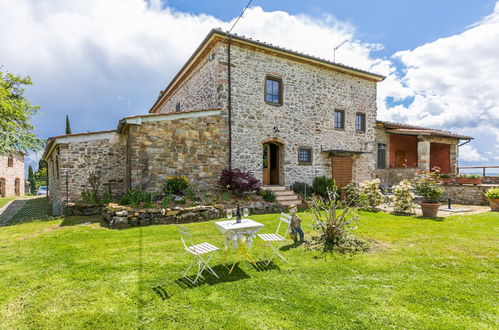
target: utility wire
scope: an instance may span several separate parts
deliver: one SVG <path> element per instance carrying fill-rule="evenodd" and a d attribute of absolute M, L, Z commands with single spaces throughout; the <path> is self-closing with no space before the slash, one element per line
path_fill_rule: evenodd
<path fill-rule="evenodd" d="M 252 1 L 253 0 L 250 0 L 246 6 L 243 10 L 240 15 L 234 23 L 228 32 L 230 34 L 233 29 L 238 22 L 245 12 L 247 8 L 248 8 Z"/>

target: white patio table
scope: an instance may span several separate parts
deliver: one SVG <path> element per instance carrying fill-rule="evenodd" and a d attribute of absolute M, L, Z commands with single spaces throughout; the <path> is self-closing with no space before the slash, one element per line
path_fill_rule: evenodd
<path fill-rule="evenodd" d="M 250 219 L 241 219 L 241 223 L 236 223 L 236 220 L 216 221 L 215 225 L 220 232 L 225 235 L 225 247 L 227 248 L 232 241 L 232 247 L 234 250 L 237 249 L 239 240 L 244 239 L 249 248 L 251 248 L 253 238 L 256 234 L 264 225 L 258 222 L 254 221 Z"/>
<path fill-rule="evenodd" d="M 230 250 L 230 242 L 232 242 L 232 249 L 237 250 L 236 255 L 236 259 L 229 271 L 230 274 L 233 271 L 234 267 L 238 261 L 244 258 L 251 262 L 256 268 L 257 265 L 250 253 L 249 249 L 251 249 L 252 241 L 255 235 L 264 225 L 250 219 L 241 219 L 241 223 L 237 223 L 235 220 L 219 221 L 214 223 L 221 233 L 225 235 L 225 252 L 221 262 L 225 266 L 224 262 L 228 255 Z"/>

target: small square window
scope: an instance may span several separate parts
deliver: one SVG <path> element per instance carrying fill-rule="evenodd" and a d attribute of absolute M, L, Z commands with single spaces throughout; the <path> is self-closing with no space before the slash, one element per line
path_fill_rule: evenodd
<path fill-rule="evenodd" d="M 265 101 L 269 103 L 280 105 L 282 104 L 282 80 L 277 78 L 269 77 L 267 77 L 265 83 Z"/>
<path fill-rule="evenodd" d="M 343 110 L 335 110 L 334 113 L 334 128 L 337 129 L 344 129 L 344 125 L 345 121 L 344 116 L 345 118 L 345 114 Z"/>
<path fill-rule="evenodd" d="M 180 112 L 181 110 L 181 104 L 182 103 L 178 102 L 176 104 L 175 110 L 176 112 Z"/>
<path fill-rule="evenodd" d="M 355 128 L 357 132 L 365 132 L 366 125 L 365 124 L 365 114 L 363 113 L 357 113 L 356 116 L 355 124 Z"/>
<path fill-rule="evenodd" d="M 311 164 L 312 162 L 312 149 L 310 148 L 299 148 L 298 153 L 298 160 L 299 164 Z"/>

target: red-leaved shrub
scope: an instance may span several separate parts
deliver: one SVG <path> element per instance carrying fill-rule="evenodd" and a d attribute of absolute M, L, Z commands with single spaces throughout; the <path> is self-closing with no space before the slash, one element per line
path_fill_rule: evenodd
<path fill-rule="evenodd" d="M 258 191 L 260 188 L 260 181 L 253 176 L 250 172 L 245 172 L 239 169 L 235 168 L 231 169 L 227 168 L 222 171 L 222 173 L 219 182 L 220 186 L 224 189 L 230 190 L 236 193 L 240 193 L 248 191 Z"/>

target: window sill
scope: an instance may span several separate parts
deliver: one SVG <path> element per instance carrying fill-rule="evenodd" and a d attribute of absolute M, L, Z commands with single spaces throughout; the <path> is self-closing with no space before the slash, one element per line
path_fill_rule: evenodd
<path fill-rule="evenodd" d="M 345 128 L 336 128 L 335 126 L 334 130 L 341 131 L 345 131 Z"/>
<path fill-rule="evenodd" d="M 280 103 L 276 103 L 267 101 L 263 101 L 267 104 L 272 106 L 279 107 L 283 105 Z"/>
<path fill-rule="evenodd" d="M 312 162 L 298 162 L 298 165 L 303 166 L 311 166 L 312 164 Z"/>
<path fill-rule="evenodd" d="M 367 132 L 363 131 L 356 130 L 355 132 L 359 134 L 364 134 Z"/>

